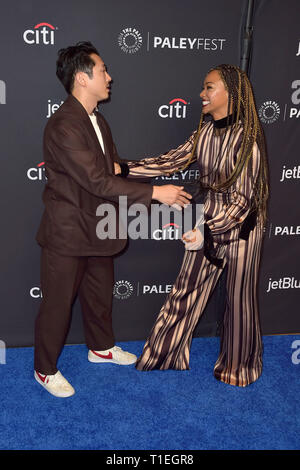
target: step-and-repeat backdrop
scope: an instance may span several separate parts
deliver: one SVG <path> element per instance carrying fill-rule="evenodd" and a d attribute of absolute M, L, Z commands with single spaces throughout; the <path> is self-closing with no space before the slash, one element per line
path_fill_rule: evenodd
<path fill-rule="evenodd" d="M 300 298 L 300 269 L 299 265 L 300 253 L 300 208 L 299 204 L 300 194 L 299 190 L 300 180 L 300 137 L 299 133 L 300 111 L 300 40 L 299 29 L 296 25 L 300 12 L 300 5 L 297 1 L 289 0 L 284 4 L 278 0 L 258 1 L 254 17 L 254 38 L 250 77 L 254 86 L 259 115 L 264 128 L 268 147 L 271 194 L 269 208 L 269 222 L 266 230 L 260 282 L 261 315 L 263 331 L 267 333 L 283 333 L 300 332 L 299 302 Z"/>
<path fill-rule="evenodd" d="M 200 92 L 206 72 L 215 65 L 222 63 L 240 64 L 241 32 L 247 9 L 248 0 L 215 0 L 213 5 L 201 0 L 151 0 L 114 0 L 110 2 L 95 0 L 77 1 L 12 0 L 1 4 L 0 27 L 2 38 L 0 45 L 0 101 L 1 259 L 1 291 L 0 338 L 8 347 L 33 345 L 34 322 L 42 296 L 39 281 L 40 248 L 34 240 L 43 209 L 41 198 L 45 182 L 42 148 L 43 131 L 48 119 L 65 100 L 66 95 L 55 74 L 57 50 L 88 39 L 97 47 L 113 79 L 111 98 L 99 108 L 109 122 L 120 157 L 128 159 L 139 159 L 146 156 L 156 156 L 184 142 L 198 125 L 201 108 Z M 270 216 L 265 238 L 259 290 L 263 334 L 300 332 L 300 321 L 298 313 L 300 278 L 298 263 L 299 243 L 299 186 L 300 170 L 296 131 L 300 113 L 299 39 L 298 28 L 299 5 L 297 0 L 288 0 L 283 9 L 281 0 L 255 1 L 253 44 L 250 77 L 253 81 L 259 113 L 266 133 L 269 153 L 271 187 Z M 177 275 L 184 252 L 177 226 L 162 226 L 154 229 L 150 239 L 129 240 L 128 246 L 115 260 L 115 278 L 113 319 L 117 341 L 145 339 L 161 306 Z M 198 336 L 218 335 L 224 309 L 226 272 L 225 271 L 194 333 Z M 193 166 L 169 178 L 152 179 L 152 184 L 185 184 L 198 178 L 197 168 Z M 69 343 L 83 343 L 82 323 L 79 303 L 75 301 L 72 325 L 68 339 Z"/>

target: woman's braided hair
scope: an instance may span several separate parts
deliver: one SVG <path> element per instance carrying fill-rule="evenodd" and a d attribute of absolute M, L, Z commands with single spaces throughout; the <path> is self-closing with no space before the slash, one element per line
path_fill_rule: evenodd
<path fill-rule="evenodd" d="M 235 122 L 228 122 L 227 127 L 231 124 L 231 132 L 234 136 L 240 129 L 239 120 L 243 128 L 242 135 L 242 139 L 235 166 L 230 176 L 226 180 L 208 189 L 216 191 L 224 191 L 231 187 L 237 180 L 243 171 L 246 171 L 247 167 L 253 156 L 253 147 L 256 142 L 260 152 L 260 159 L 259 172 L 254 185 L 251 211 L 256 210 L 260 219 L 265 224 L 267 211 L 268 187 L 268 172 L 266 148 L 264 135 L 257 112 L 251 84 L 245 72 L 236 66 L 226 64 L 222 64 L 211 69 L 210 72 L 214 70 L 218 72 L 229 94 L 227 116 L 231 114 L 235 117 Z M 202 112 L 192 152 L 188 162 L 184 167 L 187 167 L 190 163 L 196 159 L 195 152 L 202 126 L 204 121 L 204 117 Z"/>

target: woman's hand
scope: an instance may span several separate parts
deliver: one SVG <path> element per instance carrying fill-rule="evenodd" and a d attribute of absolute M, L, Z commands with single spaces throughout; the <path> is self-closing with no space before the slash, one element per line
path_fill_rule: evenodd
<path fill-rule="evenodd" d="M 153 190 L 152 199 L 158 200 L 160 202 L 167 205 L 172 206 L 179 210 L 189 204 L 192 197 L 190 194 L 185 192 L 183 186 L 179 187 L 174 185 L 164 185 L 160 186 L 153 186 Z"/>
<path fill-rule="evenodd" d="M 189 231 L 184 234 L 183 233 L 182 240 L 184 244 L 185 242 L 185 249 L 189 251 L 193 251 L 198 250 L 202 248 L 204 239 L 202 231 L 198 228 Z"/>

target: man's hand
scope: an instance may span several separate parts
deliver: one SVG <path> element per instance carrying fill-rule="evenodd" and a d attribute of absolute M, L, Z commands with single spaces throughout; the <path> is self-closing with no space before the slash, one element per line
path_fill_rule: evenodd
<path fill-rule="evenodd" d="M 115 162 L 114 163 L 114 167 L 115 175 L 121 174 L 121 168 L 119 164 Z"/>
<path fill-rule="evenodd" d="M 162 186 L 153 186 L 153 192 L 152 199 L 158 200 L 160 202 L 171 206 L 175 204 L 178 206 L 183 207 L 187 204 L 189 204 L 192 196 L 184 191 L 182 187 L 177 186 L 173 185 L 164 185 Z"/>

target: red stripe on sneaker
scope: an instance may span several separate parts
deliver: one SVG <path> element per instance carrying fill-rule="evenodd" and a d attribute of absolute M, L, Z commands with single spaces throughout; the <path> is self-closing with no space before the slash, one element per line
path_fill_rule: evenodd
<path fill-rule="evenodd" d="M 101 358 L 106 359 L 112 359 L 112 357 L 113 357 L 111 352 L 110 352 L 106 355 L 100 354 L 93 350 L 92 349 L 93 354 L 94 354 Z"/>
<path fill-rule="evenodd" d="M 45 383 L 47 376 L 46 374 L 44 377 L 40 374 L 40 373 L 36 371 L 36 372 L 38 376 L 42 381 L 43 382 Z"/>

